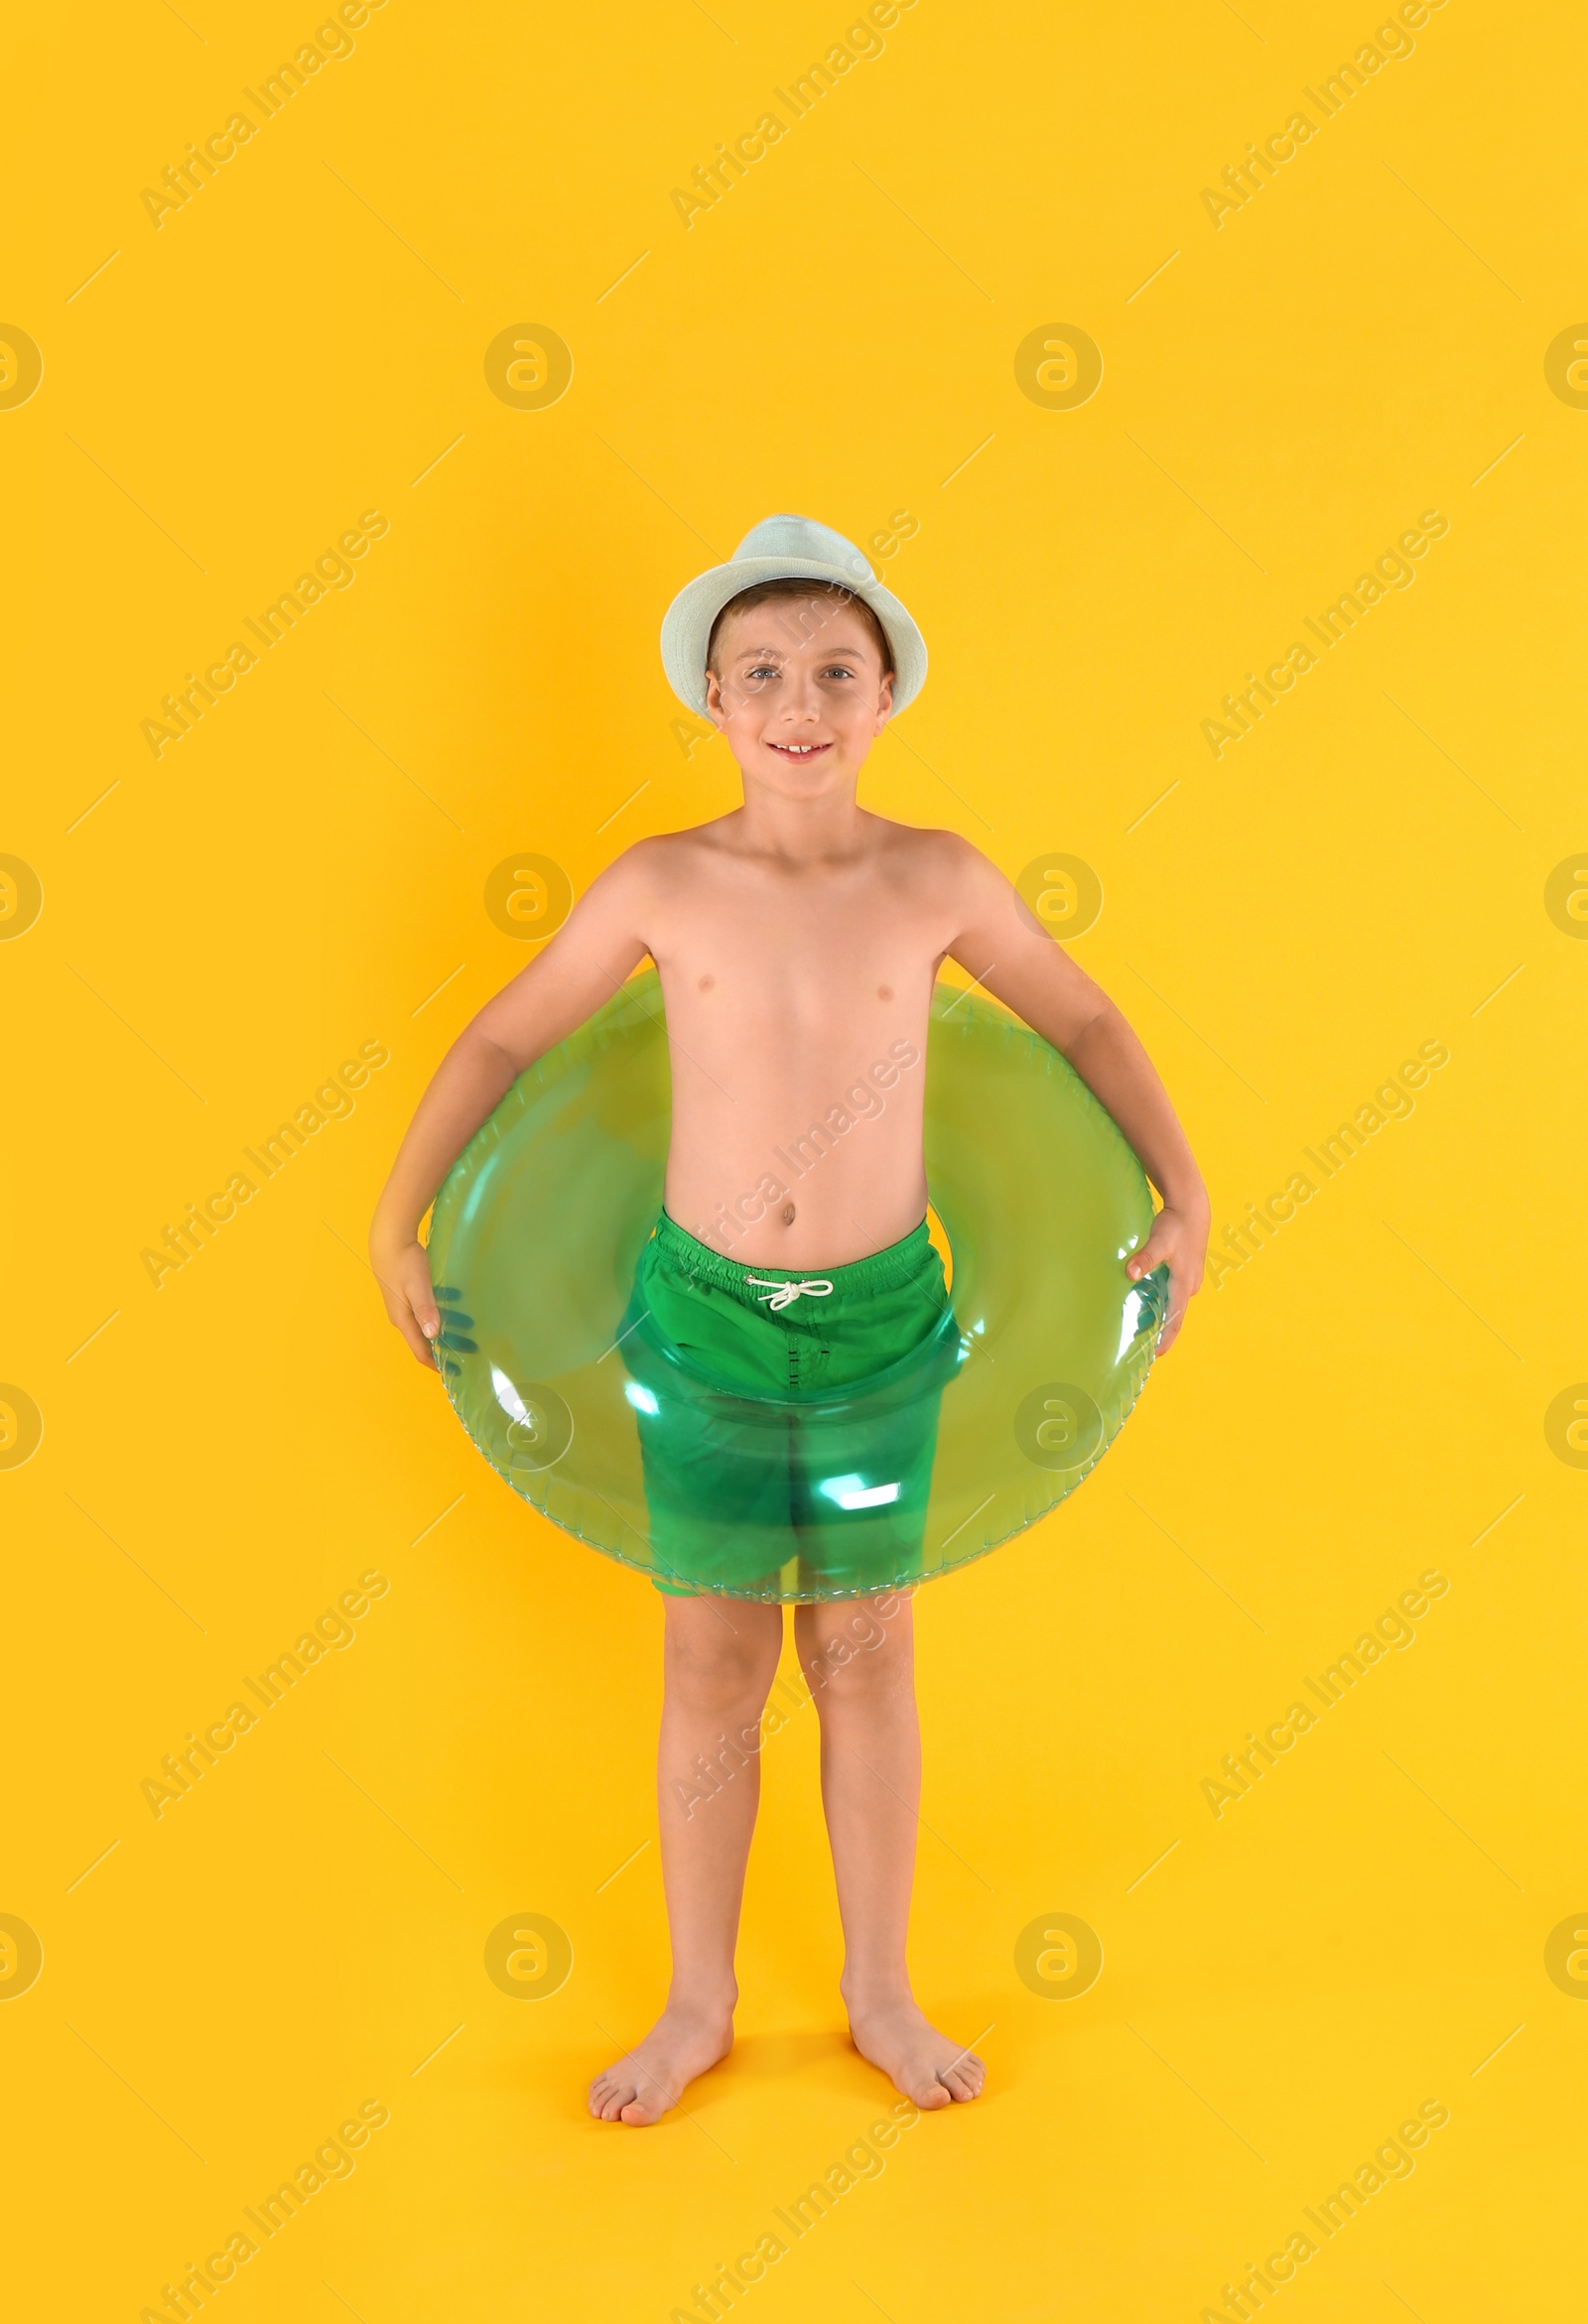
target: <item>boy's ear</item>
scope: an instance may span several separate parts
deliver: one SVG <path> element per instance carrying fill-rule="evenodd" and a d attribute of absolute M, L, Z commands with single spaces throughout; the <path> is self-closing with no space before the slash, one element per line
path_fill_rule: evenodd
<path fill-rule="evenodd" d="M 891 713 L 894 683 L 894 673 L 884 673 L 880 683 L 878 710 L 875 731 L 879 733 L 882 729 Z"/>
<path fill-rule="evenodd" d="M 706 675 L 706 713 L 720 730 L 727 725 L 727 712 L 724 705 L 721 677 L 717 672 L 708 668 Z"/>

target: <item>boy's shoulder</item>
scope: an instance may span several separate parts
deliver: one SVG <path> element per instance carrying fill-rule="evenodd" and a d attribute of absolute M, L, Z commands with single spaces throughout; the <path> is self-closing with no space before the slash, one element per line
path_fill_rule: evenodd
<path fill-rule="evenodd" d="M 1002 874 L 975 844 L 952 830 L 908 825 L 877 817 L 870 819 L 877 828 L 877 854 L 884 871 L 902 881 L 960 893 L 974 892 L 990 883 L 1003 885 Z"/>
<path fill-rule="evenodd" d="M 721 848 L 721 839 L 713 837 L 728 819 L 725 817 L 700 825 L 647 836 L 625 846 L 597 876 L 604 885 L 613 886 L 649 881 L 659 873 L 676 873 L 683 859 Z"/>
<path fill-rule="evenodd" d="M 978 850 L 958 834 L 946 829 L 905 824 L 869 814 L 867 821 L 873 828 L 879 848 L 918 863 L 930 862 L 947 866 L 960 866 L 981 859 Z"/>

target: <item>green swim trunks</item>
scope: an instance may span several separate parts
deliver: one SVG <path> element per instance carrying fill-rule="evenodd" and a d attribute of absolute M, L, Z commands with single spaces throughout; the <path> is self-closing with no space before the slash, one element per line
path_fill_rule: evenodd
<path fill-rule="evenodd" d="M 897 1244 L 851 1264 L 805 1271 L 744 1266 L 700 1242 L 663 1214 L 640 1258 L 621 1343 L 639 1434 L 656 1587 L 675 1595 L 704 1592 L 821 1600 L 874 1594 L 919 1578 L 942 1388 L 963 1356 L 942 1265 L 924 1223 Z"/>

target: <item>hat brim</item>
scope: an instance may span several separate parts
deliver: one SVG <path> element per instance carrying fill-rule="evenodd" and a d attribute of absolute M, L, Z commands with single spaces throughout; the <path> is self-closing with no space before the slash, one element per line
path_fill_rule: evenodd
<path fill-rule="evenodd" d="M 888 640 L 894 663 L 892 715 L 905 709 L 919 692 L 927 673 L 927 647 L 917 625 L 897 598 L 876 581 L 860 581 L 833 563 L 790 557 L 749 558 L 709 570 L 684 586 L 669 606 L 661 627 L 661 649 L 666 675 L 680 701 L 699 715 L 707 714 L 706 655 L 713 623 L 732 597 L 761 582 L 786 579 L 806 580 L 840 587 L 863 601 L 875 614 Z"/>

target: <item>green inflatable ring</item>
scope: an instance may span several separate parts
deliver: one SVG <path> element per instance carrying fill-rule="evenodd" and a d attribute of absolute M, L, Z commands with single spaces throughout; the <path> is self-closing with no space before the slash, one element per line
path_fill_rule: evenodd
<path fill-rule="evenodd" d="M 924 1145 L 930 1200 L 952 1255 L 951 1312 L 923 1362 L 918 1393 L 941 1398 L 920 1550 L 891 1570 L 855 1570 L 839 1584 L 815 1585 L 796 1562 L 765 1574 L 750 1553 L 740 1563 L 753 1582 L 725 1580 L 721 1560 L 653 1553 L 637 1413 L 657 1410 L 651 1380 L 666 1353 L 646 1348 L 631 1305 L 636 1263 L 660 1214 L 670 1119 L 670 1071 L 659 981 L 649 969 L 519 1079 L 456 1163 L 435 1203 L 427 1251 L 443 1321 L 436 1352 L 450 1402 L 477 1449 L 514 1490 L 566 1532 L 666 1586 L 778 1603 L 856 1597 L 912 1585 L 967 1564 L 1050 1513 L 1094 1469 L 1131 1410 L 1149 1369 L 1167 1302 L 1166 1269 L 1130 1283 L 1125 1262 L 1146 1239 L 1154 1210 L 1144 1175 L 1121 1130 L 1067 1062 L 1032 1030 L 973 993 L 935 992 L 928 1038 Z M 829 1430 L 840 1468 L 878 1401 L 901 1396 L 897 1365 L 884 1384 L 809 1400 L 734 1399 L 733 1426 L 752 1457 L 786 1461 L 789 1425 Z"/>

